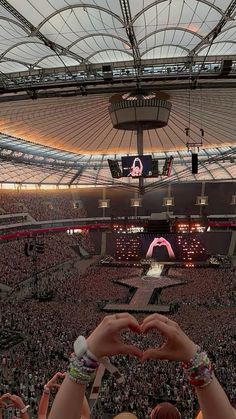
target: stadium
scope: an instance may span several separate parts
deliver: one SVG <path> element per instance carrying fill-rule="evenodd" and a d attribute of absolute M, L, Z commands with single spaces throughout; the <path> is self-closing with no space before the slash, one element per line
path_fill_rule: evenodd
<path fill-rule="evenodd" d="M 234 419 L 236 406 L 235 375 L 236 325 L 236 13 L 236 0 L 0 0 L 0 362 L 0 419 L 119 419 Z"/>

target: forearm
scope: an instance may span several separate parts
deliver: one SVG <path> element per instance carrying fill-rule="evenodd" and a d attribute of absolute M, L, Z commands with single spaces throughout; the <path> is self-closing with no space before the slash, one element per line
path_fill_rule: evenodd
<path fill-rule="evenodd" d="M 174 259 L 175 257 L 175 255 L 171 246 L 170 248 L 169 246 L 168 251 L 169 258 Z"/>
<path fill-rule="evenodd" d="M 146 255 L 147 258 L 151 258 L 153 254 L 153 247 L 154 246 L 150 245 Z"/>
<path fill-rule="evenodd" d="M 45 389 L 44 391 L 41 398 L 38 410 L 38 419 L 46 419 L 46 415 L 48 410 L 49 400 L 50 394 L 49 390 L 46 394 Z"/>
<path fill-rule="evenodd" d="M 235 419 L 234 409 L 232 407 L 223 389 L 219 383 L 215 376 L 214 376 L 212 381 L 209 385 L 204 388 L 196 388 L 196 392 L 202 413 L 204 419 Z"/>
<path fill-rule="evenodd" d="M 81 417 L 79 415 L 78 419 L 90 419 L 90 410 L 88 402 L 86 397 L 84 397 L 83 404 L 82 408 Z"/>
<path fill-rule="evenodd" d="M 83 401 L 85 393 L 85 385 L 75 383 L 66 376 L 56 396 L 52 406 L 51 413 L 50 411 L 49 419 L 78 419 L 81 415 Z"/>

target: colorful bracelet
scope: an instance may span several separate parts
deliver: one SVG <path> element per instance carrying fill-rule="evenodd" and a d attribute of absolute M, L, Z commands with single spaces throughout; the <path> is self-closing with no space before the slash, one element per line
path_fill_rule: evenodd
<path fill-rule="evenodd" d="M 85 385 L 93 381 L 96 375 L 97 366 L 97 362 L 94 366 L 90 366 L 90 367 L 85 365 L 84 357 L 80 359 L 75 356 L 77 355 L 73 355 L 70 359 L 70 364 L 68 370 L 68 377 L 74 382 L 78 384 L 83 384 Z"/>
<path fill-rule="evenodd" d="M 191 360 L 187 363 L 181 363 L 187 375 L 189 381 L 194 387 L 203 388 L 209 385 L 213 378 L 213 367 L 210 361 L 206 352 L 201 351 L 200 347 L 197 347 L 197 351 Z"/>
<path fill-rule="evenodd" d="M 81 363 L 85 366 L 93 369 L 97 369 L 99 365 L 99 363 L 95 360 L 92 358 L 86 353 L 87 354 L 84 354 L 80 361 L 81 361 Z"/>

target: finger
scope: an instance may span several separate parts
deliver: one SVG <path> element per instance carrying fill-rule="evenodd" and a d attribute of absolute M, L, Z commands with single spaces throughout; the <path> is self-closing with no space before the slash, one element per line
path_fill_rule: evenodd
<path fill-rule="evenodd" d="M 56 375 L 57 378 L 64 378 L 66 374 L 64 371 L 64 373 L 60 372 L 59 371 Z"/>
<path fill-rule="evenodd" d="M 120 331 L 122 330 L 129 329 L 135 332 L 140 332 L 140 326 L 137 320 L 131 316 L 131 318 L 129 317 L 118 319 L 114 322 L 114 330 Z"/>
<path fill-rule="evenodd" d="M 1 398 L 1 400 L 10 399 L 11 395 L 10 393 L 5 393 Z"/>
<path fill-rule="evenodd" d="M 149 316 L 144 319 L 142 324 L 141 326 L 151 321 L 156 319 L 163 322 L 163 323 L 177 327 L 179 327 L 178 323 L 177 323 L 169 318 L 163 315 L 156 313 L 153 314 Z"/>
<path fill-rule="evenodd" d="M 115 316 L 116 319 L 123 318 L 132 317 L 130 318 L 136 319 L 131 315 L 129 314 L 131 313 L 125 312 L 123 313 L 116 313 Z"/>
<path fill-rule="evenodd" d="M 157 319 L 164 322 L 164 323 L 168 323 L 166 322 L 170 319 L 167 317 L 157 313 L 154 313 L 150 315 L 144 319 L 142 324 L 144 324 L 150 321 Z"/>
<path fill-rule="evenodd" d="M 136 347 L 132 345 L 124 344 L 118 348 L 119 353 L 122 354 L 133 355 L 141 359 L 143 355 L 142 351 Z"/>
<path fill-rule="evenodd" d="M 135 322 L 135 323 L 140 329 L 140 325 L 136 318 L 129 313 L 118 313 L 115 315 L 116 319 L 116 320 L 121 319 L 130 319 L 130 320 Z"/>
<path fill-rule="evenodd" d="M 154 359 L 158 359 L 162 360 L 164 359 L 168 359 L 168 352 L 166 351 L 164 347 L 161 349 L 149 349 L 144 352 L 142 356 L 141 361 L 144 362 L 147 360 Z"/>
<path fill-rule="evenodd" d="M 174 330 L 173 326 L 167 324 L 162 322 L 157 319 L 155 319 L 141 326 L 141 331 L 144 333 L 146 333 L 151 330 L 154 329 L 158 330 L 161 334 L 162 335 L 168 339 L 168 338 L 172 336 Z"/>

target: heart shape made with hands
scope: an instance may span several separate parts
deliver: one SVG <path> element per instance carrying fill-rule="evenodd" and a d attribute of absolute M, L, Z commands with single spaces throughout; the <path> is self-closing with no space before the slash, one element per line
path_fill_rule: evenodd
<path fill-rule="evenodd" d="M 137 357 L 142 361 L 149 359 L 162 359 L 188 362 L 196 352 L 196 346 L 186 334 L 184 333 L 176 322 L 162 315 L 155 313 L 145 318 L 140 325 L 137 319 L 128 313 L 117 314 L 106 316 L 102 321 L 87 339 L 87 345 L 89 350 L 97 359 L 120 354 L 133 355 Z M 146 335 L 149 331 L 154 330 L 164 339 L 158 347 L 155 341 L 154 347 L 149 348 L 143 352 L 136 343 L 132 344 L 132 337 L 127 339 L 123 338 L 123 332 L 130 330 L 139 336 Z"/>
<path fill-rule="evenodd" d="M 143 362 L 148 359 L 171 360 L 176 361 L 189 362 L 196 351 L 197 345 L 184 333 L 176 322 L 162 315 L 156 313 L 149 316 L 143 320 L 142 324 L 136 324 L 136 327 L 130 327 L 128 328 L 138 335 L 144 337 L 144 339 L 138 339 L 138 345 L 132 345 L 128 345 L 127 348 L 132 348 L 132 354 L 138 357 Z M 146 336 L 150 331 L 154 331 L 158 334 L 155 338 L 155 347 L 149 347 L 143 351 L 137 346 L 140 344 L 145 344 Z M 154 345 L 152 341 L 150 345 Z"/>
<path fill-rule="evenodd" d="M 15 406 L 13 402 L 13 396 L 9 393 L 7 393 L 3 395 L 0 398 L 0 407 L 8 408 L 12 407 L 16 407 Z"/>
<path fill-rule="evenodd" d="M 125 343 L 129 344 L 130 348 L 132 346 L 138 349 L 142 353 L 138 357 L 142 361 L 148 359 L 147 355 L 151 355 L 151 350 L 153 356 L 155 351 L 155 358 L 157 358 L 158 352 L 161 357 L 161 352 L 164 348 L 168 342 L 167 334 L 167 327 L 166 329 L 166 333 L 164 333 L 163 327 L 166 327 L 161 324 L 157 324 L 157 321 L 164 324 L 167 324 L 167 321 L 160 315 L 161 320 L 156 318 L 156 314 L 154 314 L 152 319 L 146 322 L 142 322 L 137 328 L 130 327 L 129 330 L 131 334 L 126 330 L 127 334 L 125 334 Z M 172 321 L 168 324 L 170 325 Z"/>

